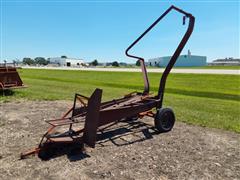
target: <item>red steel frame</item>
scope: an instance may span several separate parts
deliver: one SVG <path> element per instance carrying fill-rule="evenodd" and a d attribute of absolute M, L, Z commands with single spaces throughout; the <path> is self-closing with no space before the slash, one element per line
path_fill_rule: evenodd
<path fill-rule="evenodd" d="M 125 118 L 132 117 L 140 117 L 147 116 L 154 117 L 155 115 L 152 111 L 153 108 L 160 109 L 162 106 L 164 92 L 166 80 L 169 73 L 192 33 L 194 25 L 195 18 L 190 14 L 174 6 L 171 6 L 140 36 L 128 47 L 125 53 L 129 57 L 134 58 L 140 61 L 144 80 L 144 90 L 142 93 L 134 92 L 124 96 L 123 98 L 116 99 L 106 102 L 101 102 L 102 94 L 102 90 L 97 88 L 89 98 L 79 94 L 75 94 L 73 106 L 66 112 L 62 118 L 47 121 L 51 126 L 43 136 L 37 148 L 21 154 L 21 159 L 31 154 L 38 153 L 41 149 L 46 148 L 48 144 L 59 143 L 83 143 L 91 147 L 95 147 L 97 133 L 97 129 L 104 125 L 119 121 Z M 163 18 L 172 10 L 174 10 L 184 15 L 184 24 L 186 18 L 189 18 L 189 24 L 187 30 L 169 62 L 161 78 L 157 96 L 149 95 L 149 84 L 144 58 L 129 54 L 129 50 L 140 40 Z M 68 125 L 69 129 L 63 133 L 54 134 L 55 128 Z M 73 129 L 73 124 L 84 122 L 84 128 L 78 129 Z M 76 107 L 78 102 L 80 103 L 80 107 Z"/>
<path fill-rule="evenodd" d="M 11 89 L 21 88 L 25 87 L 17 71 L 17 68 L 13 66 L 9 66 L 6 62 L 4 65 L 0 64 L 0 90 L 4 90 Z"/>

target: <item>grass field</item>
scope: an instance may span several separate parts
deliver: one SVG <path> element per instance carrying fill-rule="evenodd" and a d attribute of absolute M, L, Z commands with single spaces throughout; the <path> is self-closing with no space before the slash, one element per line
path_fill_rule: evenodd
<path fill-rule="evenodd" d="M 170 74 L 166 87 L 166 92 L 164 102 L 164 106 L 169 106 L 174 109 L 177 117 L 177 120 L 193 124 L 210 127 L 224 129 L 234 131 L 240 133 L 240 79 L 238 75 L 224 75 L 190 74 Z M 29 87 L 25 89 L 15 90 L 15 93 L 11 96 L 0 97 L 0 101 L 9 101 L 22 98 L 32 100 L 72 100 L 75 92 L 90 96 L 93 91 L 96 87 L 103 89 L 103 99 L 106 100 L 123 96 L 125 94 L 136 90 L 141 91 L 143 88 L 143 83 L 141 73 L 119 72 L 104 72 L 82 71 L 47 70 L 39 70 L 23 69 L 19 71 L 25 84 L 29 86 Z M 155 93 L 157 92 L 161 73 L 149 73 L 150 84 L 151 91 Z"/>

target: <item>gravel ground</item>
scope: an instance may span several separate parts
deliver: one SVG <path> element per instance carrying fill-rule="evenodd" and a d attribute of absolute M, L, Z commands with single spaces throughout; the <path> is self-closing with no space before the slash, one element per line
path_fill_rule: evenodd
<path fill-rule="evenodd" d="M 43 119 L 55 118 L 60 116 L 72 102 L 60 101 L 43 101 L 37 102 L 24 101 L 15 103 L 12 102 L 0 104 L 0 131 L 1 137 L 0 142 L 1 146 L 0 153 L 0 180 L 19 179 L 121 179 L 191 179 L 240 179 L 240 135 L 235 133 L 214 129 L 200 127 L 177 122 L 174 128 L 171 132 L 162 134 L 157 134 L 152 127 L 153 120 L 145 118 L 140 121 L 135 121 L 131 123 L 122 122 L 99 133 L 98 138 L 99 140 L 95 149 L 87 148 L 85 152 L 80 152 L 62 153 L 47 161 L 40 160 L 36 155 L 23 160 L 19 160 L 19 156 L 21 152 L 32 148 L 36 146 L 47 127 Z"/>

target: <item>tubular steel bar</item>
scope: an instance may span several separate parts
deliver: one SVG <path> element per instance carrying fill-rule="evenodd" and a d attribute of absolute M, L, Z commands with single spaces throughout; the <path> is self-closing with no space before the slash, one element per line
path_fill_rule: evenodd
<path fill-rule="evenodd" d="M 144 83 L 145 87 L 144 89 L 144 93 L 148 93 L 149 91 L 149 83 L 146 69 L 144 61 L 145 60 L 141 57 L 133 55 L 131 55 L 128 53 L 131 48 L 135 45 L 161 20 L 172 10 L 175 10 L 180 13 L 184 14 L 184 24 L 185 22 L 185 17 L 189 18 L 189 24 L 186 32 L 178 46 L 170 60 L 167 66 L 162 75 L 160 82 L 158 93 L 158 97 L 160 100 L 157 106 L 157 108 L 161 108 L 162 106 L 164 92 L 166 81 L 168 75 L 175 63 L 180 54 L 192 33 L 194 26 L 195 18 L 191 14 L 184 11 L 174 6 L 172 6 L 169 8 L 143 33 L 126 49 L 125 54 L 129 57 L 134 58 L 140 60 L 141 64 L 141 66 L 144 78 Z"/>
<path fill-rule="evenodd" d="M 111 100 L 106 102 L 102 102 L 102 89 L 95 89 L 90 98 L 87 97 L 80 94 L 75 94 L 73 106 L 59 119 L 46 121 L 50 126 L 46 133 L 45 133 L 41 139 L 38 147 L 30 151 L 21 154 L 21 159 L 32 154 L 41 154 L 40 152 L 60 143 L 82 143 L 94 148 L 97 138 L 97 130 L 102 126 L 106 127 L 112 124 L 128 118 L 132 119 L 147 116 L 154 118 L 156 114 L 152 112 L 153 108 L 161 108 L 163 99 L 164 89 L 167 77 L 170 71 L 173 66 L 186 43 L 192 32 L 194 24 L 194 17 L 190 14 L 183 11 L 173 6 L 171 6 L 168 10 L 153 23 L 142 35 L 129 46 L 125 52 L 127 56 L 138 59 L 141 63 L 144 81 L 144 93 L 137 92 L 133 92 L 121 98 Z M 185 34 L 173 55 L 162 76 L 160 82 L 158 95 L 156 96 L 149 94 L 149 83 L 144 59 L 140 57 L 128 54 L 128 51 L 167 14 L 173 9 L 183 14 L 190 19 L 188 28 Z M 64 132 L 55 132 L 57 128 L 64 126 L 69 129 Z M 72 126 L 77 124 L 79 122 L 78 130 Z M 84 121 L 84 125 L 80 124 Z M 77 101 L 79 101 L 77 106 Z"/>

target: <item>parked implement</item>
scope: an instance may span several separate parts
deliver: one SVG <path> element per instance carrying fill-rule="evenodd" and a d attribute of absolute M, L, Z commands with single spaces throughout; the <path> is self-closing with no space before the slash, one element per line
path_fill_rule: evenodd
<path fill-rule="evenodd" d="M 3 63 L 5 64 L 0 64 L 0 90 L 5 90 L 12 89 L 21 88 L 25 87 L 17 71 L 17 68 L 13 65 L 15 64 L 11 64 Z"/>
<path fill-rule="evenodd" d="M 124 96 L 124 97 L 105 102 L 101 102 L 102 94 L 102 90 L 97 88 L 89 98 L 80 94 L 75 94 L 73 106 L 66 112 L 62 118 L 53 120 L 45 121 L 51 126 L 43 136 L 37 148 L 21 154 L 21 159 L 31 154 L 37 153 L 42 159 L 49 152 L 51 152 L 51 148 L 56 145 L 69 143 L 72 144 L 85 144 L 94 148 L 96 141 L 98 129 L 102 129 L 114 123 L 125 119 L 138 118 L 146 116 L 154 118 L 155 126 L 159 132 L 168 132 L 173 128 L 175 121 L 175 116 L 173 110 L 169 108 L 162 108 L 163 99 L 166 80 L 169 73 L 192 33 L 194 25 L 194 17 L 190 14 L 174 6 L 171 6 L 139 37 L 128 47 L 125 53 L 129 57 L 134 58 L 140 61 L 144 80 L 144 92 L 134 92 Z M 183 15 L 184 25 L 187 18 L 188 20 L 188 27 L 185 33 L 162 75 L 160 82 L 158 93 L 156 96 L 149 94 L 149 84 L 144 58 L 129 54 L 129 50 L 141 40 L 150 30 L 172 10 L 176 11 Z M 156 109 L 156 113 L 153 113 L 152 109 Z"/>

